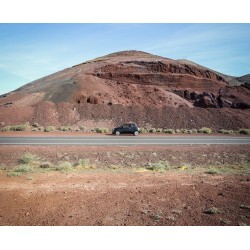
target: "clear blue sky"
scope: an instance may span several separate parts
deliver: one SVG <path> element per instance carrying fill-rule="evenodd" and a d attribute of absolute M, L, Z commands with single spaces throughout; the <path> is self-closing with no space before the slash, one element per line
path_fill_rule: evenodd
<path fill-rule="evenodd" d="M 173 24 L 169 23 L 163 24 L 2 24 L 0 26 L 0 94 L 11 91 L 27 83 L 76 64 L 110 53 L 123 50 L 140 50 L 174 59 L 187 59 L 225 74 L 236 76 L 241 76 L 250 73 L 250 24 Z"/>

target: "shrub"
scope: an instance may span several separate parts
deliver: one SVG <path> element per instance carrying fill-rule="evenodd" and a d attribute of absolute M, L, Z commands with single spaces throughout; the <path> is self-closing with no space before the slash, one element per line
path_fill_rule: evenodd
<path fill-rule="evenodd" d="M 85 167 L 89 165 L 90 164 L 89 159 L 79 159 L 78 164 L 80 166 L 84 166 Z"/>
<path fill-rule="evenodd" d="M 221 172 L 219 170 L 215 169 L 210 169 L 204 172 L 207 174 L 220 174 Z"/>
<path fill-rule="evenodd" d="M 192 133 L 195 134 L 199 133 L 198 132 L 197 129 L 192 129 Z"/>
<path fill-rule="evenodd" d="M 39 129 L 34 127 L 33 129 L 32 127 L 32 131 L 39 131 Z"/>
<path fill-rule="evenodd" d="M 10 131 L 11 127 L 12 126 L 6 126 L 2 128 L 1 131 Z"/>
<path fill-rule="evenodd" d="M 41 126 L 37 123 L 33 123 L 32 126 L 33 127 L 35 128 L 39 128 Z"/>
<path fill-rule="evenodd" d="M 243 134 L 250 135 L 250 129 L 240 129 L 239 132 L 241 134 Z"/>
<path fill-rule="evenodd" d="M 51 132 L 55 130 L 56 129 L 52 126 L 48 126 L 43 130 L 46 132 Z"/>
<path fill-rule="evenodd" d="M 19 163 L 24 164 L 29 164 L 38 159 L 37 156 L 30 153 L 25 153 L 24 156 L 23 154 L 19 160 Z"/>
<path fill-rule="evenodd" d="M 69 126 L 62 126 L 58 129 L 61 131 L 70 131 L 71 129 L 71 127 Z"/>
<path fill-rule="evenodd" d="M 29 165 L 22 165 L 24 166 L 20 166 L 15 169 L 14 172 L 23 173 L 33 172 L 33 167 Z"/>
<path fill-rule="evenodd" d="M 55 170 L 58 171 L 67 171 L 72 170 L 72 166 L 73 167 L 71 163 L 66 161 L 64 162 L 60 162 L 58 165 Z"/>
<path fill-rule="evenodd" d="M 182 129 L 181 132 L 184 133 L 188 133 L 188 130 L 186 129 Z"/>
<path fill-rule="evenodd" d="M 15 125 L 11 126 L 10 129 L 12 131 L 26 131 L 30 129 L 30 127 L 29 123 L 24 123 L 26 124 Z"/>
<path fill-rule="evenodd" d="M 176 128 L 175 133 L 181 133 L 182 131 L 178 129 L 177 130 Z"/>
<path fill-rule="evenodd" d="M 200 133 L 211 134 L 212 132 L 212 130 L 210 128 L 204 127 L 200 129 L 199 128 L 198 133 Z"/>
<path fill-rule="evenodd" d="M 156 133 L 156 129 L 155 128 L 151 128 L 147 130 L 149 131 L 148 132 L 152 133 Z"/>
<path fill-rule="evenodd" d="M 189 134 L 192 134 L 193 133 L 192 130 L 187 130 L 188 135 Z"/>
<path fill-rule="evenodd" d="M 147 133 L 147 129 L 144 128 L 140 128 L 139 133 L 143 133 L 141 134 Z"/>
<path fill-rule="evenodd" d="M 219 133 L 226 134 L 232 134 L 236 133 L 236 131 L 230 130 L 226 130 L 222 129 L 218 131 Z"/>
<path fill-rule="evenodd" d="M 162 133 L 163 131 L 163 129 L 159 128 L 157 128 L 156 131 L 158 133 Z"/>
<path fill-rule="evenodd" d="M 154 171 L 164 171 L 169 169 L 170 167 L 169 163 L 167 162 L 169 161 L 161 161 L 157 163 L 149 163 L 145 166 L 146 168 L 146 169 Z"/>
<path fill-rule="evenodd" d="M 105 128 L 94 128 L 94 131 L 98 133 L 108 133 L 109 131 L 109 129 Z"/>
<path fill-rule="evenodd" d="M 175 133 L 175 130 L 173 129 L 164 129 L 163 131 L 164 133 L 173 134 Z"/>
<path fill-rule="evenodd" d="M 220 210 L 215 207 L 210 207 L 212 208 L 205 209 L 203 212 L 207 214 L 219 214 L 222 212 Z"/>
<path fill-rule="evenodd" d="M 85 130 L 86 132 L 86 127 L 84 126 L 80 126 L 80 130 L 84 132 Z"/>

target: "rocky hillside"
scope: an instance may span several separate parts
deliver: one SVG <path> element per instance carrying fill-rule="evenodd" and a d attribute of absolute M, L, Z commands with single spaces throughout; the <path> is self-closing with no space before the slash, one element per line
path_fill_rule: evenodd
<path fill-rule="evenodd" d="M 221 74 L 189 61 L 181 60 L 174 60 L 139 51 L 122 51 L 91 60 L 53 74 L 32 82 L 12 92 L 0 97 L 0 121 L 2 126 L 26 122 L 58 126 L 68 124 L 72 125 L 103 126 L 110 127 L 128 121 L 135 121 L 141 126 L 147 126 L 167 128 L 195 128 L 203 126 L 212 127 L 216 129 L 222 128 L 233 129 L 245 127 L 250 127 L 248 119 L 250 104 L 250 91 L 246 83 L 249 79 L 249 75 L 238 79 L 243 84 L 239 86 L 230 86 L 228 79 Z"/>

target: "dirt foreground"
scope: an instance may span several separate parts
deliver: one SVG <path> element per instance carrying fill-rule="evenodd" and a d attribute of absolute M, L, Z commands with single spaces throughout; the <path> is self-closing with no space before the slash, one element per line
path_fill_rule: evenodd
<path fill-rule="evenodd" d="M 17 177 L 7 177 L 3 172 L 0 176 L 0 225 L 121 225 L 207 225 L 250 225 L 250 214 L 249 209 L 250 199 L 249 195 L 250 187 L 250 176 L 228 175 L 211 175 L 199 173 L 194 174 L 169 171 L 165 173 L 145 172 L 117 172 L 95 171 L 82 174 L 38 173 L 31 178 L 27 176 Z"/>

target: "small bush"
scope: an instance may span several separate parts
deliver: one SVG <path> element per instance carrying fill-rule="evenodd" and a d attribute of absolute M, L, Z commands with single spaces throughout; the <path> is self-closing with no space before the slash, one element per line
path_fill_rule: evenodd
<path fill-rule="evenodd" d="M 243 134 L 250 135 L 250 129 L 240 129 L 239 132 L 241 134 Z"/>
<path fill-rule="evenodd" d="M 192 133 L 195 134 L 199 133 L 198 132 L 197 129 L 192 129 Z"/>
<path fill-rule="evenodd" d="M 15 169 L 14 172 L 20 173 L 24 173 L 33 172 L 33 167 L 29 165 L 22 165 L 24 166 L 20 166 Z"/>
<path fill-rule="evenodd" d="M 212 130 L 210 128 L 204 127 L 200 129 L 199 128 L 198 133 L 200 133 L 211 134 L 212 132 Z"/>
<path fill-rule="evenodd" d="M 43 128 L 42 126 L 37 129 L 40 131 L 44 131 L 44 126 Z"/>
<path fill-rule="evenodd" d="M 43 130 L 46 132 L 50 132 L 55 131 L 55 128 L 52 126 L 48 126 Z"/>
<path fill-rule="evenodd" d="M 10 177 L 17 177 L 21 175 L 21 173 L 17 172 L 11 172 L 7 173 L 7 176 Z"/>
<path fill-rule="evenodd" d="M 26 131 L 30 129 L 30 127 L 29 123 L 24 123 L 26 124 L 15 125 L 11 126 L 10 129 L 12 131 Z"/>
<path fill-rule="evenodd" d="M 219 170 L 215 169 L 210 169 L 204 172 L 207 174 L 213 174 L 211 175 L 216 174 L 220 174 L 221 172 Z"/>
<path fill-rule="evenodd" d="M 10 131 L 11 127 L 12 126 L 6 126 L 2 128 L 1 131 L 6 132 L 6 131 Z"/>
<path fill-rule="evenodd" d="M 56 168 L 55 170 L 58 171 L 68 171 L 72 170 L 72 166 L 73 167 L 71 163 L 66 161 L 64 162 L 60 162 Z"/>
<path fill-rule="evenodd" d="M 86 167 L 87 166 L 90 164 L 89 159 L 79 159 L 78 164 L 80 166 Z"/>
<path fill-rule="evenodd" d="M 222 212 L 220 210 L 215 207 L 210 207 L 212 208 L 205 209 L 203 212 L 207 214 L 219 214 Z"/>
<path fill-rule="evenodd" d="M 178 129 L 177 130 L 176 128 L 175 133 L 181 133 L 182 131 Z"/>
<path fill-rule="evenodd" d="M 161 161 L 157 163 L 149 163 L 145 166 L 146 168 L 146 169 L 154 171 L 164 171 L 169 169 L 170 167 L 169 163 L 166 161 Z"/>
<path fill-rule="evenodd" d="M 156 131 L 158 133 L 162 133 L 163 131 L 163 129 L 159 128 L 157 128 Z"/>
<path fill-rule="evenodd" d="M 218 131 L 218 133 L 227 134 L 232 134 L 236 133 L 236 131 L 230 130 L 226 130 L 222 129 Z"/>
<path fill-rule="evenodd" d="M 147 132 L 152 133 L 156 133 L 156 129 L 155 128 L 151 128 L 147 130 L 149 131 Z"/>
<path fill-rule="evenodd" d="M 182 129 L 181 132 L 186 134 L 187 132 L 188 134 L 188 130 L 186 129 Z"/>
<path fill-rule="evenodd" d="M 100 128 L 98 132 L 99 133 L 108 133 L 109 131 L 109 129 L 107 128 Z"/>
<path fill-rule="evenodd" d="M 173 134 L 175 133 L 175 130 L 173 129 L 164 129 L 163 131 L 164 133 Z"/>
<path fill-rule="evenodd" d="M 188 135 L 189 134 L 192 134 L 193 133 L 192 130 L 187 130 Z"/>
<path fill-rule="evenodd" d="M 38 159 L 37 156 L 30 153 L 25 153 L 24 156 L 23 154 L 19 160 L 19 163 L 24 164 L 30 164 Z"/>
<path fill-rule="evenodd" d="M 143 128 L 140 128 L 139 133 L 140 133 L 142 134 L 147 133 L 147 129 Z"/>
<path fill-rule="evenodd" d="M 33 123 L 32 126 L 33 127 L 35 128 L 39 128 L 41 126 L 37 123 Z"/>
<path fill-rule="evenodd" d="M 69 126 L 62 126 L 58 129 L 61 131 L 71 131 L 71 127 Z"/>
<path fill-rule="evenodd" d="M 86 127 L 84 126 L 80 126 L 80 128 L 79 129 L 84 132 L 85 130 L 86 132 Z"/>
<path fill-rule="evenodd" d="M 32 131 L 39 131 L 39 129 L 34 127 L 33 129 L 32 127 Z"/>

